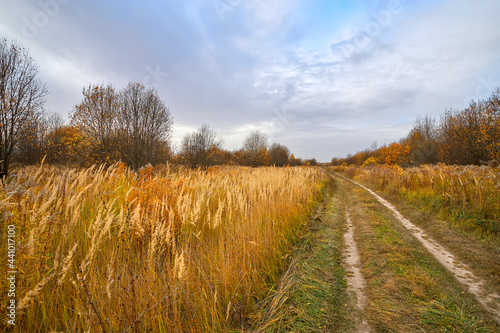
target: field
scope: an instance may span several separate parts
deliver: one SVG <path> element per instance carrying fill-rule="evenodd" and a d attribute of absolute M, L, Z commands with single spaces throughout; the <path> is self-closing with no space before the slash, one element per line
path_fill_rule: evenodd
<path fill-rule="evenodd" d="M 169 332 L 178 331 L 219 332 L 246 326 L 247 315 L 275 282 L 285 265 L 284 257 L 290 250 L 299 230 L 320 198 L 324 172 L 314 168 L 216 168 L 202 171 L 143 168 L 137 174 L 120 165 L 115 165 L 108 168 L 93 168 L 82 170 L 44 166 L 23 168 L 16 173 L 0 193 L 2 216 L 2 236 L 8 233 L 8 225 L 14 225 L 17 248 L 15 257 L 17 306 L 16 320 L 18 332 L 127 332 Z M 2 237 L 1 249 L 7 249 L 7 239 Z M 1 305 L 2 313 L 6 313 L 6 298 Z M 7 290 L 7 281 L 2 279 L 2 290 Z M 2 255 L 2 267 L 7 267 L 6 257 Z"/>
<path fill-rule="evenodd" d="M 166 166 L 146 167 L 134 172 L 119 163 L 108 167 L 77 169 L 42 165 L 18 169 L 0 191 L 2 235 L 9 235 L 15 229 L 16 250 L 14 263 L 9 256 L 2 256 L 2 266 L 15 265 L 16 327 L 11 331 L 26 332 L 354 332 L 367 328 L 373 331 L 420 332 L 424 331 L 475 332 L 498 332 L 500 328 L 500 279 L 500 243 L 498 227 L 500 220 L 500 175 L 497 169 L 481 167 L 425 166 L 407 169 L 386 166 L 321 168 L 317 167 L 254 168 L 220 167 L 198 170 Z M 452 265 L 464 267 L 474 279 L 460 276 L 425 245 L 423 239 L 453 256 Z M 394 203 L 393 211 L 362 184 Z M 1 236 L 1 249 L 8 249 L 8 237 Z M 480 292 L 476 293 L 467 283 L 477 283 Z M 404 226 L 404 216 L 415 225 L 410 228 Z M 346 259 L 356 252 L 358 264 Z M 7 313 L 8 302 L 1 302 L 2 313 Z M 9 290 L 9 282 L 3 279 L 2 290 Z M 352 287 L 354 274 L 361 287 Z M 421 228 L 425 234 L 420 240 L 416 228 Z M 1 328 L 7 330 L 6 321 L 2 320 Z"/>

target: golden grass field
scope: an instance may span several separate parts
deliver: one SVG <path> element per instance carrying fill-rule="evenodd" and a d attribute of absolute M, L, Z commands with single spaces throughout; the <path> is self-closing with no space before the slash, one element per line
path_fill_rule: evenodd
<path fill-rule="evenodd" d="M 133 173 L 123 165 L 117 164 L 110 167 L 95 167 L 84 169 L 48 166 L 25 167 L 18 170 L 0 192 L 2 235 L 7 235 L 7 225 L 15 225 L 17 248 L 15 260 L 16 275 L 16 329 L 22 332 L 167 332 L 178 331 L 217 332 L 244 327 L 257 302 L 264 298 L 286 265 L 286 256 L 300 229 L 320 199 L 325 173 L 319 168 L 265 168 L 251 169 L 236 167 L 213 168 L 206 171 L 147 167 Z M 2 237 L 1 249 L 7 248 L 6 237 Z M 1 303 L 2 313 L 6 313 L 7 301 Z M 2 289 L 7 289 L 7 282 L 2 279 Z M 2 256 L 2 268 L 6 265 L 6 257 Z"/>
<path fill-rule="evenodd" d="M 250 168 L 228 166 L 197 170 L 169 166 L 145 167 L 136 172 L 120 164 L 82 169 L 42 165 L 18 168 L 0 189 L 1 249 L 8 249 L 9 236 L 15 229 L 15 261 L 3 254 L 0 263 L 15 270 L 16 326 L 9 331 L 29 332 L 235 332 L 262 329 L 268 332 L 294 330 L 302 331 L 349 328 L 352 324 L 348 294 L 345 289 L 345 270 L 342 257 L 345 210 L 350 206 L 361 234 L 359 240 L 364 267 L 372 294 L 380 293 L 394 302 L 394 306 L 413 314 L 416 327 L 489 327 L 488 317 L 480 313 L 470 295 L 464 298 L 460 288 L 441 266 L 432 264 L 432 260 L 421 260 L 427 253 L 403 257 L 392 271 L 384 265 L 369 266 L 403 251 L 380 252 L 381 246 L 362 237 L 364 231 L 384 227 L 384 239 L 394 232 L 393 242 L 403 242 L 388 215 L 369 203 L 359 190 L 331 178 L 328 171 L 340 172 L 380 191 L 403 206 L 415 207 L 404 211 L 440 241 L 458 253 L 482 277 L 496 284 L 500 280 L 498 261 L 500 206 L 500 175 L 498 169 L 472 166 L 427 165 L 405 169 L 396 166 L 340 167 L 324 169 L 318 167 Z M 414 271 L 417 257 L 427 270 L 434 267 L 436 288 L 428 290 L 409 277 L 403 278 L 424 288 L 430 299 L 439 294 L 459 311 L 472 310 L 462 317 L 454 314 L 432 316 L 412 303 L 395 301 L 405 297 L 405 290 L 396 288 L 390 296 L 385 294 L 387 288 L 369 283 L 407 267 Z M 386 320 L 369 314 L 384 310 L 386 305 L 378 307 L 377 298 L 369 298 L 368 317 L 376 327 L 398 327 L 407 317 Z M 405 251 L 417 251 L 418 246 L 408 237 Z M 0 305 L 2 313 L 8 313 L 9 299 L 3 299 Z M 4 278 L 0 284 L 5 295 L 12 285 Z M 0 332 L 8 329 L 6 318 L 2 318 Z M 312 219 L 313 210 L 326 198 Z"/>

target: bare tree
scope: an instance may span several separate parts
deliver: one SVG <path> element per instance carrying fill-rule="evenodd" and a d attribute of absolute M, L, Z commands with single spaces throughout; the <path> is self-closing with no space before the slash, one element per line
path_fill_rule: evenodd
<path fill-rule="evenodd" d="M 267 150 L 268 146 L 268 140 L 267 136 L 259 131 L 252 131 L 247 137 L 244 141 L 243 145 L 243 149 L 245 158 L 247 164 L 253 166 L 259 166 L 268 165 L 270 161 L 270 157 Z"/>
<path fill-rule="evenodd" d="M 267 135 L 262 133 L 259 131 L 253 131 L 248 135 L 244 141 L 243 145 L 243 149 L 244 149 L 249 152 L 256 153 L 262 149 L 266 149 L 267 151 L 268 144 L 268 140 Z"/>
<path fill-rule="evenodd" d="M 182 155 L 186 162 L 192 167 L 202 166 L 207 167 L 215 162 L 214 156 L 211 156 L 211 152 L 222 149 L 223 139 L 217 139 L 216 132 L 207 124 L 203 124 L 198 131 L 186 134 L 182 142 Z"/>
<path fill-rule="evenodd" d="M 71 125 L 79 128 L 89 141 L 90 149 L 93 161 L 98 163 L 113 162 L 117 159 L 116 134 L 118 123 L 118 97 L 113 86 L 109 83 L 107 86 L 101 85 L 90 85 L 87 89 L 83 88 L 83 101 L 79 104 L 75 106 L 71 116 Z"/>
<path fill-rule="evenodd" d="M 20 139 L 13 150 L 12 157 L 12 161 L 19 162 L 25 164 L 35 164 L 40 162 L 43 157 L 48 129 L 48 124 L 46 116 L 42 111 L 33 115 L 30 120 L 20 129 L 19 135 Z"/>
<path fill-rule="evenodd" d="M 57 130 L 61 128 L 65 125 L 63 119 L 59 113 L 55 113 L 55 112 L 48 115 L 46 120 L 47 132 L 51 132 Z"/>
<path fill-rule="evenodd" d="M 8 175 L 10 162 L 13 150 L 26 132 L 26 127 L 31 123 L 37 120 L 39 114 L 42 110 L 47 90 L 45 86 L 38 78 L 39 69 L 29 55 L 27 50 L 15 43 L 8 43 L 4 37 L 0 42 L 0 176 L 4 176 Z"/>
<path fill-rule="evenodd" d="M 410 158 L 413 164 L 422 164 L 437 163 L 438 135 L 438 125 L 435 118 L 426 115 L 425 117 L 417 119 L 412 129 L 406 139 L 410 146 Z"/>
<path fill-rule="evenodd" d="M 142 85 L 137 83 L 129 83 L 127 87 L 119 93 L 119 110 L 118 115 L 119 129 L 122 151 L 125 159 L 132 168 L 136 169 L 148 163 L 157 163 L 166 160 L 166 154 L 168 150 L 168 141 L 171 135 L 172 117 L 168 108 L 160 98 L 157 93 L 153 88 L 147 89 Z"/>
<path fill-rule="evenodd" d="M 289 162 L 290 154 L 290 150 L 285 146 L 281 144 L 277 143 L 272 143 L 270 150 L 269 148 L 270 161 L 271 165 L 282 166 L 286 166 Z"/>

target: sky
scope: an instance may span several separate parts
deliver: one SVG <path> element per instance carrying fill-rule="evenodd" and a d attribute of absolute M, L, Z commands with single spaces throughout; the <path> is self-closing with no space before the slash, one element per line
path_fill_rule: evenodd
<path fill-rule="evenodd" d="M 238 150 L 250 131 L 259 130 L 267 135 L 270 143 L 276 142 L 286 145 L 296 157 L 313 158 L 323 162 L 368 148 L 376 141 L 380 145 L 398 140 L 407 135 L 417 117 L 438 116 L 448 109 L 465 107 L 471 99 L 486 98 L 500 83 L 500 0 L 233 0 L 38 0 L 0 0 L 0 36 L 16 41 L 27 48 L 40 69 L 40 78 L 49 90 L 45 107 L 67 119 L 74 106 L 82 101 L 82 89 L 90 84 L 113 84 L 118 91 L 131 82 L 138 82 L 157 90 L 173 116 L 172 142 L 178 146 L 183 136 L 207 123 L 223 138 L 225 149 Z"/>

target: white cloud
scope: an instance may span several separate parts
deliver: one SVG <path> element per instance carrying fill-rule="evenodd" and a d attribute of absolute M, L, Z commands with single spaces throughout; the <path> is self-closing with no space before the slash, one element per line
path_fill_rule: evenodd
<path fill-rule="evenodd" d="M 178 5 L 176 1 L 146 2 L 141 6 L 118 2 L 69 2 L 33 39 L 20 41 L 29 47 L 51 92 L 47 107 L 63 114 L 81 100 L 81 88 L 91 83 L 113 82 L 118 89 L 130 81 L 141 81 L 147 73 L 146 66 L 168 72 L 169 76 L 155 85 L 174 115 L 173 141 L 180 142 L 185 133 L 195 130 L 206 121 L 225 139 L 227 149 L 238 149 L 249 132 L 255 129 L 266 131 L 273 140 L 288 145 L 297 156 L 324 160 L 368 147 L 375 140 L 381 143 L 396 140 L 405 134 L 416 117 L 427 114 L 438 114 L 470 97 L 484 97 L 493 84 L 500 81 L 500 30 L 498 26 L 500 3 L 496 0 L 470 1 L 466 0 L 406 1 L 401 13 L 393 16 L 364 46 L 349 47 L 374 19 L 373 13 L 388 9 L 388 1 L 352 2 L 350 12 L 334 6 L 333 12 L 305 13 L 315 4 L 305 0 L 260 0 L 239 2 L 220 19 L 210 2 L 199 1 Z M 30 17 L 39 7 L 26 0 L 19 0 L 0 13 L 0 30 L 4 35 L 19 36 L 23 16 Z"/>

